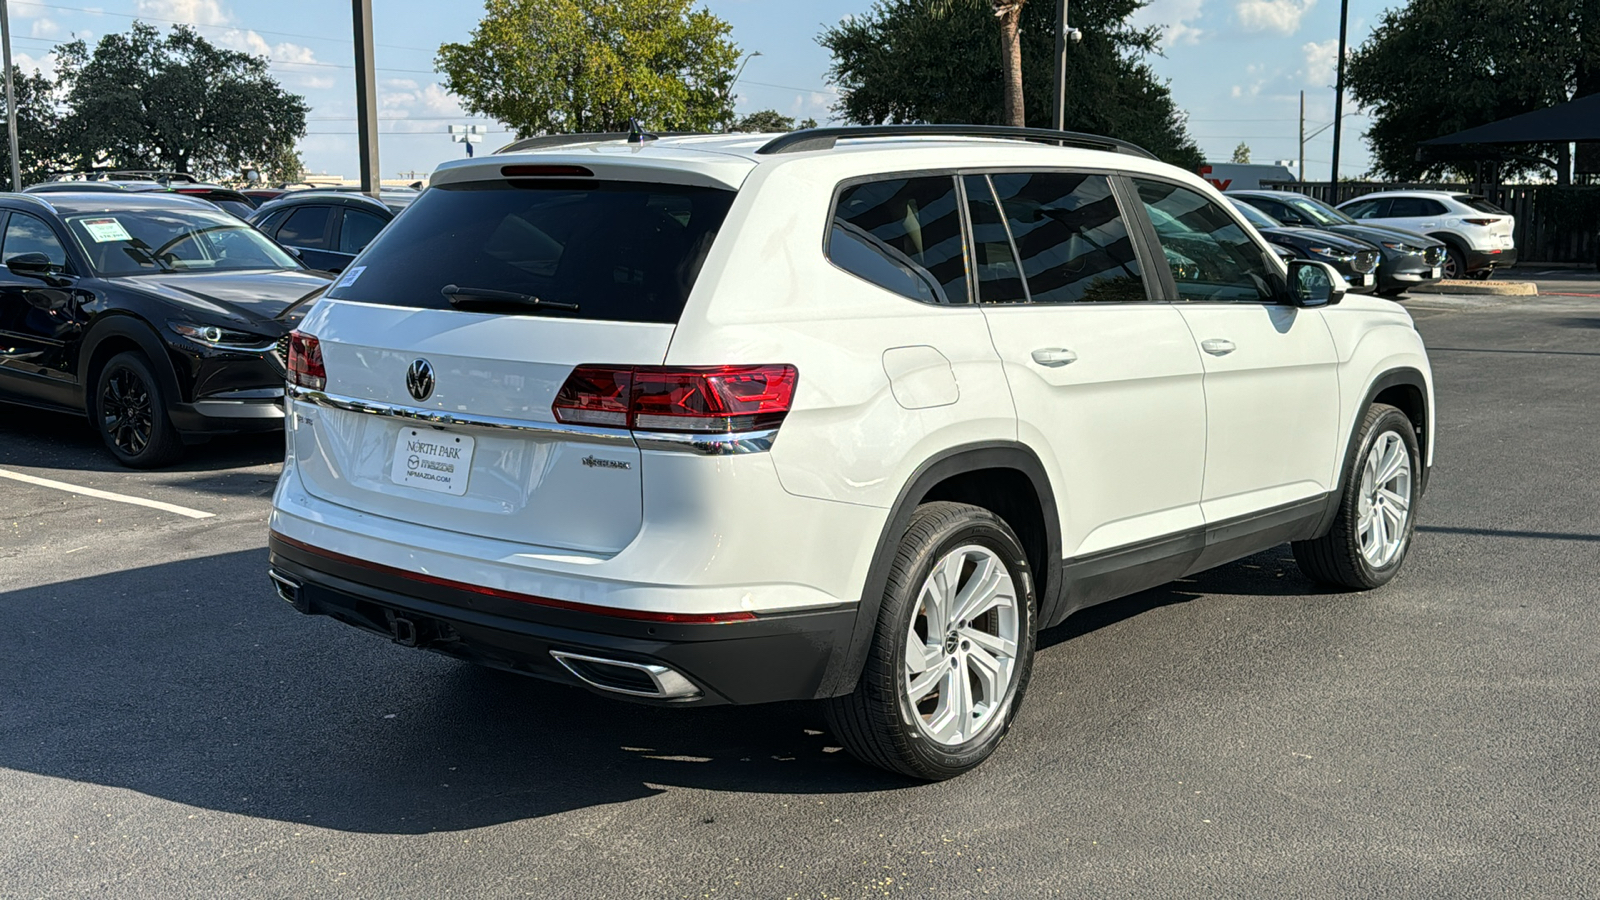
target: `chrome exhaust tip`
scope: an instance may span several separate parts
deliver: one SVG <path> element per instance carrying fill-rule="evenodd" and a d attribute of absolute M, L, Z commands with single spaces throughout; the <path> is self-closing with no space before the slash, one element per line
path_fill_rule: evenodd
<path fill-rule="evenodd" d="M 701 691 L 682 674 L 667 666 L 610 659 L 551 649 L 550 654 L 573 675 L 585 683 L 599 690 L 632 696 L 666 700 L 682 700 L 699 698 Z"/>
<path fill-rule="evenodd" d="M 269 569 L 269 576 L 279 597 L 302 613 L 309 612 L 309 606 L 302 598 L 302 584 L 297 580 L 274 569 Z"/>

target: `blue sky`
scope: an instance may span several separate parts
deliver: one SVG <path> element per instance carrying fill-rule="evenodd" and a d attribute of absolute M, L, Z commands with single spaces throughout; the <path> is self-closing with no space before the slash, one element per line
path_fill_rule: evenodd
<path fill-rule="evenodd" d="M 1226 160 L 1241 139 L 1250 145 L 1257 162 L 1295 158 L 1299 90 L 1307 91 L 1308 133 L 1331 121 L 1339 0 L 1153 0 L 1136 21 L 1164 29 L 1164 56 L 1152 60 L 1159 75 L 1170 80 L 1176 100 L 1191 116 L 1190 130 L 1211 160 Z M 349 5 L 341 0 L 66 0 L 58 3 L 11 1 L 15 59 L 24 69 L 51 68 L 50 50 L 62 41 L 126 30 L 136 17 L 164 26 L 187 21 L 217 43 L 269 56 L 275 76 L 289 89 L 305 95 L 312 106 L 302 150 L 310 171 L 354 176 L 357 169 Z M 466 117 L 432 70 L 433 53 L 441 42 L 465 40 L 484 9 L 475 0 L 374 0 L 380 104 L 380 160 L 385 179 L 428 170 L 463 151 L 445 135 L 447 125 L 480 122 L 490 129 L 482 147 L 492 148 L 512 136 L 500 124 Z M 733 25 L 733 39 L 746 51 L 757 51 L 736 88 L 739 111 L 769 108 L 826 121 L 835 95 L 825 80 L 830 57 L 814 40 L 823 27 L 869 8 L 872 0 L 705 0 L 705 5 Z M 1367 120 L 1347 117 L 1342 171 L 1349 176 L 1367 171 L 1369 157 L 1360 136 Z M 1359 44 L 1388 2 L 1351 0 L 1351 45 Z M 1307 146 L 1308 169 L 1314 179 L 1328 177 L 1331 132 L 1325 132 Z"/>

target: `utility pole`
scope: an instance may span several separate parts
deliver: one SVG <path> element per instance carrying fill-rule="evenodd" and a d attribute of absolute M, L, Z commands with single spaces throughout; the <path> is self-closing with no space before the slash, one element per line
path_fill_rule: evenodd
<path fill-rule="evenodd" d="M 11 190 L 20 192 L 23 188 L 21 182 L 17 123 L 18 119 L 13 84 L 11 42 L 9 26 L 9 13 L 7 0 L 0 0 L 0 41 L 3 45 L 5 100 L 7 112 L 7 126 L 9 142 Z"/>
<path fill-rule="evenodd" d="M 1297 174 L 1299 179 L 1303 184 L 1307 180 L 1305 162 L 1305 91 L 1301 89 L 1300 94 L 1299 133 L 1299 153 Z"/>
<path fill-rule="evenodd" d="M 1065 130 L 1066 55 L 1068 35 L 1068 0 L 1057 0 L 1057 20 L 1056 25 L 1053 118 L 1052 127 L 1057 130 Z"/>
<path fill-rule="evenodd" d="M 1327 199 L 1328 204 L 1336 206 L 1339 202 L 1339 170 L 1342 124 L 1342 105 L 1345 86 L 1345 62 L 1347 35 L 1349 0 L 1341 0 L 1341 14 L 1337 66 L 1336 89 L 1336 100 L 1334 110 L 1332 159 L 1330 195 Z"/>
<path fill-rule="evenodd" d="M 352 0 L 357 118 L 361 191 L 376 198 L 381 185 L 378 146 L 377 109 L 371 0 Z"/>

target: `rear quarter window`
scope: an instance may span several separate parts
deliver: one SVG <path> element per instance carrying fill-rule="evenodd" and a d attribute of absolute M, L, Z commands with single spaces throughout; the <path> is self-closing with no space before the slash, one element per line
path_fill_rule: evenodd
<path fill-rule="evenodd" d="M 474 312 L 531 313 L 613 321 L 676 323 L 735 195 L 731 190 L 665 184 L 564 180 L 494 180 L 431 187 L 387 227 L 327 296 L 337 299 L 416 308 L 449 309 L 454 307 L 440 291 L 446 286 L 508 293 L 578 307 L 576 311 L 509 305 L 498 307 L 472 306 Z"/>

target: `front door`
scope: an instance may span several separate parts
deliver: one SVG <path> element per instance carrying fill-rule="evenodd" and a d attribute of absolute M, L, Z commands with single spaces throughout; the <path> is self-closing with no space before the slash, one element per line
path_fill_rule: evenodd
<path fill-rule="evenodd" d="M 68 272 L 67 254 L 60 240 L 45 221 L 28 213 L 12 212 L 0 233 L 0 398 L 7 396 L 27 402 L 66 406 L 73 405 L 76 381 L 68 351 L 81 335 L 84 317 L 75 292 L 68 286 L 52 286 L 38 278 L 14 274 L 2 264 L 21 254 L 41 254 L 48 259 L 56 273 Z"/>
<path fill-rule="evenodd" d="M 1146 279 L 1109 176 L 1096 173 L 1045 172 L 969 175 L 963 179 L 972 228 L 979 298 L 1017 408 L 1020 440 L 1037 449 L 1055 487 L 1062 521 L 1063 554 L 1069 565 L 1070 605 L 1077 605 L 1175 578 L 1184 565 L 1164 559 L 1188 550 L 1162 544 L 1176 536 L 1195 537 L 1203 523 L 1199 507 L 1205 456 L 1205 409 L 1202 362 L 1180 313 L 1170 304 L 1151 301 Z M 1136 555 L 1172 563 L 1144 568 L 1142 584 L 1094 585 L 1095 576 L 1133 564 Z M 1097 570 L 1082 565 L 1097 558 L 1108 563 Z"/>
<path fill-rule="evenodd" d="M 1192 333 L 1204 366 L 1207 415 L 1206 462 L 1201 508 L 1209 525 L 1324 496 L 1336 484 L 1339 394 L 1336 348 L 1321 311 L 1282 304 L 1281 277 L 1268 260 L 1266 249 L 1253 241 L 1236 218 L 1198 191 L 1161 180 L 1134 180 L 1173 277 L 1164 286 Z"/>

